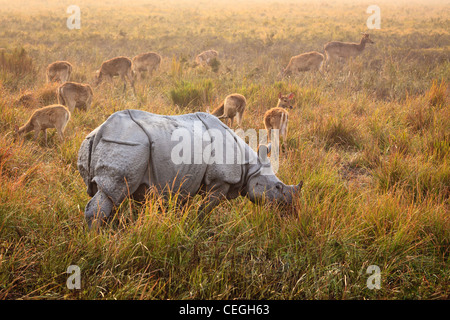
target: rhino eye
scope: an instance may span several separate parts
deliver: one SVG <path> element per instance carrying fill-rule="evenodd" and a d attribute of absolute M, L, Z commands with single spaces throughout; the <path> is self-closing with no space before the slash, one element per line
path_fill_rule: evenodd
<path fill-rule="evenodd" d="M 277 190 L 281 190 L 282 188 L 281 184 L 277 184 L 276 187 Z"/>

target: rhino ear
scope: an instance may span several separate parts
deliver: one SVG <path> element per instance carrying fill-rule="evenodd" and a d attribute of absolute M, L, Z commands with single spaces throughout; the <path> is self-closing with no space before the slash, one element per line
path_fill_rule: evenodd
<path fill-rule="evenodd" d="M 268 146 L 264 145 L 259 145 L 257 151 L 259 159 L 260 157 L 261 162 L 266 163 L 267 161 L 268 155 L 270 151 L 270 148 Z"/>
<path fill-rule="evenodd" d="M 268 147 L 265 145 L 259 145 L 257 151 L 258 157 L 263 158 L 266 156 L 267 156 L 268 152 Z"/>
<path fill-rule="evenodd" d="M 297 188 L 297 192 L 300 192 L 302 188 L 303 184 L 303 181 L 299 181 L 301 182 L 296 186 Z"/>

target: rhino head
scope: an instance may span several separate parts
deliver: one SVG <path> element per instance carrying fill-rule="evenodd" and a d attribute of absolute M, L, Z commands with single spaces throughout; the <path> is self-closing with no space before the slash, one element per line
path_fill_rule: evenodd
<path fill-rule="evenodd" d="M 301 190 L 303 184 L 303 180 L 297 185 L 287 185 L 280 181 L 273 172 L 270 163 L 268 160 L 267 155 L 270 151 L 270 143 L 269 146 L 261 146 L 258 150 L 258 156 L 261 168 L 261 170 L 259 170 L 248 177 L 246 189 L 246 196 L 253 202 L 259 202 L 264 201 L 275 202 L 281 204 L 288 205 L 292 204 L 294 196 L 296 196 Z"/>

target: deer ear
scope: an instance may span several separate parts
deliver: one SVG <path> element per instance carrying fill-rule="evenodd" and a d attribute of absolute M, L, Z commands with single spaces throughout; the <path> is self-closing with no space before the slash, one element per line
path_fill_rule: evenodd
<path fill-rule="evenodd" d="M 280 100 L 282 96 L 281 91 L 278 96 L 278 97 Z"/>
<path fill-rule="evenodd" d="M 290 93 L 288 97 L 290 99 L 291 99 L 296 95 L 294 93 Z"/>

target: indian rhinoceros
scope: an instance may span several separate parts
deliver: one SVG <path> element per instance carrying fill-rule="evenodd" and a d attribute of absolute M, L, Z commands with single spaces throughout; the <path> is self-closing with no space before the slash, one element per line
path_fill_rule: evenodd
<path fill-rule="evenodd" d="M 96 221 L 103 223 L 110 215 L 114 207 L 118 205 L 129 195 L 141 200 L 147 190 L 152 187 L 165 194 L 169 191 L 179 192 L 183 199 L 196 194 L 204 194 L 207 198 L 199 211 L 201 217 L 208 213 L 223 199 L 234 199 L 240 195 L 247 196 L 253 203 L 263 199 L 288 204 L 292 203 L 293 196 L 302 188 L 302 182 L 297 185 L 285 185 L 273 173 L 270 162 L 261 157 L 229 128 L 214 116 L 203 112 L 174 116 L 158 115 L 138 110 L 123 110 L 113 114 L 102 124 L 90 133 L 81 144 L 78 157 L 78 169 L 87 187 L 87 192 L 92 198 L 85 207 L 85 217 L 89 227 Z"/>

